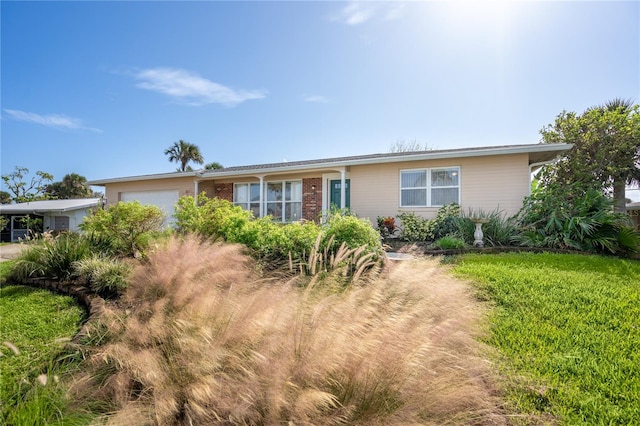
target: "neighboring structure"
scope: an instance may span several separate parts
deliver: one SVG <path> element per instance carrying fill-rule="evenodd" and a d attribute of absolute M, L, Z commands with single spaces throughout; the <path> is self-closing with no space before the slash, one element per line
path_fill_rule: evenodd
<path fill-rule="evenodd" d="M 632 222 L 634 225 L 636 230 L 640 231 L 640 202 L 635 202 L 627 204 L 626 205 L 627 214 L 630 216 Z"/>
<path fill-rule="evenodd" d="M 434 217 L 439 207 L 454 202 L 459 203 L 463 210 L 471 209 L 489 211 L 499 209 L 507 215 L 515 214 L 522 206 L 523 198 L 530 193 L 532 171 L 552 161 L 571 148 L 571 144 L 535 144 L 379 154 L 226 168 L 107 179 L 90 181 L 90 185 L 104 187 L 108 204 L 133 200 L 158 205 L 170 216 L 179 197 L 204 192 L 209 196 L 226 199 L 253 212 L 256 217 L 271 215 L 276 220 L 286 222 L 302 219 L 315 220 L 332 205 L 351 208 L 359 217 L 369 218 L 374 223 L 377 216 L 395 216 L 398 212 L 411 211 L 428 218 Z"/>
<path fill-rule="evenodd" d="M 0 214 L 9 220 L 7 225 L 1 232 L 1 242 L 7 242 L 16 241 L 27 236 L 31 227 L 28 223 L 33 223 L 32 219 L 38 219 L 42 221 L 41 226 L 37 226 L 43 231 L 77 231 L 85 216 L 89 214 L 92 209 L 98 207 L 101 203 L 101 198 L 89 198 L 85 199 L 47 200 L 14 204 L 0 205 Z"/>

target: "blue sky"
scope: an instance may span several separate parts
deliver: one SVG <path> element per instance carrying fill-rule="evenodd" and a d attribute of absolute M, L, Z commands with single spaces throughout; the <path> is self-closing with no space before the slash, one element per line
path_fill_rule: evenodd
<path fill-rule="evenodd" d="M 416 141 L 437 149 L 540 142 L 539 130 L 564 109 L 578 112 L 616 97 L 640 99 L 640 2 L 501 1 L 379 2 L 142 2 L 1 2 L 1 172 L 6 175 L 17 165 L 52 173 L 57 181 L 72 171 L 93 179 L 174 171 L 163 151 L 180 138 L 199 146 L 206 161 L 231 166 L 386 152 L 397 140 Z"/>

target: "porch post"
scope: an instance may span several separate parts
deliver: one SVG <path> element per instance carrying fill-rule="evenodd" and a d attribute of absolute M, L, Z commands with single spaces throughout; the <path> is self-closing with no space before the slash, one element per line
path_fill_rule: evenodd
<path fill-rule="evenodd" d="M 346 207 L 346 172 L 344 168 L 341 171 L 341 183 L 340 204 L 340 208 L 343 209 Z"/>
<path fill-rule="evenodd" d="M 260 189 L 259 200 L 259 207 L 260 205 L 259 212 L 259 216 L 264 218 L 265 214 L 264 195 L 264 180 L 263 176 L 259 176 L 259 185 Z"/>

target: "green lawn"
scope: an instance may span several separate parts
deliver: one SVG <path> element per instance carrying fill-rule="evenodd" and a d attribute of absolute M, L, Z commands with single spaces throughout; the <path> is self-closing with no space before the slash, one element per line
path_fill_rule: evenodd
<path fill-rule="evenodd" d="M 516 412 L 554 415 L 564 424 L 640 424 L 640 262 L 607 257 L 551 254 L 504 254 L 500 255 L 465 255 L 458 259 L 455 268 L 456 273 L 476 282 L 480 297 L 494 304 L 490 321 L 491 329 L 488 343 L 498 348 L 498 365 L 507 378 L 510 405 Z"/>
<path fill-rule="evenodd" d="M 54 424 L 61 419 L 65 402 L 62 384 L 56 382 L 54 377 L 63 374 L 62 368 L 54 362 L 62 352 L 65 341 L 72 337 L 78 331 L 84 312 L 71 297 L 53 294 L 49 291 L 4 284 L 0 290 L 0 350 L 3 355 L 0 359 L 0 398 L 3 402 L 0 406 L 0 424 L 28 425 L 33 424 Z M 2 262 L 0 268 L 0 278 L 5 276 L 12 262 Z M 36 379 L 42 374 L 47 374 L 47 385 L 42 385 Z M 18 354 L 10 346 L 17 348 Z"/>

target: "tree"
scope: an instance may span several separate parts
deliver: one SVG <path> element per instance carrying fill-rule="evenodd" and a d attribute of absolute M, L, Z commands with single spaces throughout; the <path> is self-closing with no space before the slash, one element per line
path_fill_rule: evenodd
<path fill-rule="evenodd" d="M 389 152 L 393 153 L 400 152 L 410 152 L 425 151 L 433 149 L 429 147 L 428 144 L 421 144 L 415 140 L 411 141 L 402 140 L 398 140 L 390 147 Z"/>
<path fill-rule="evenodd" d="M 184 171 L 191 170 L 187 163 L 192 162 L 200 165 L 204 163 L 203 157 L 197 145 L 193 144 L 180 140 L 165 150 L 164 153 L 169 156 L 169 161 L 172 162 L 180 163 L 179 171 Z"/>
<path fill-rule="evenodd" d="M 88 198 L 92 197 L 94 194 L 89 186 L 85 177 L 75 173 L 64 175 L 62 181 L 53 183 L 47 186 L 45 190 L 46 194 L 51 198 L 56 199 L 65 199 Z"/>
<path fill-rule="evenodd" d="M 10 193 L 6 191 L 0 191 L 0 204 L 9 204 L 12 202 L 12 198 Z"/>
<path fill-rule="evenodd" d="M 591 187 L 613 195 L 615 211 L 626 212 L 625 203 L 625 189 L 627 184 L 636 185 L 640 183 L 640 106 L 624 99 L 615 99 L 605 104 L 589 108 L 580 115 L 573 112 L 564 111 L 556 117 L 555 122 L 543 128 L 541 132 L 543 143 L 570 143 L 575 145 L 559 162 L 545 166 L 541 175 L 540 182 L 546 186 L 553 185 L 562 187 L 570 185 L 584 193 Z"/>
<path fill-rule="evenodd" d="M 207 170 L 215 170 L 224 168 L 220 163 L 216 162 L 212 162 L 207 164 L 203 167 Z"/>
<path fill-rule="evenodd" d="M 12 198 L 14 202 L 18 203 L 38 200 L 47 199 L 48 197 L 45 191 L 48 183 L 54 179 L 51 174 L 41 171 L 37 171 L 28 184 L 25 179 L 29 172 L 29 168 L 16 166 L 14 171 L 9 174 L 1 176 L 8 190 L 13 194 Z"/>

